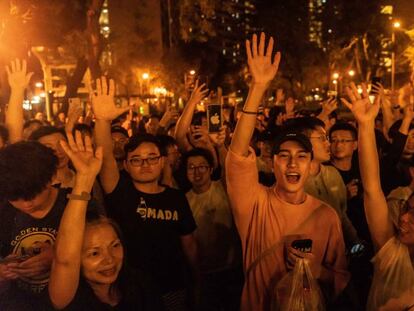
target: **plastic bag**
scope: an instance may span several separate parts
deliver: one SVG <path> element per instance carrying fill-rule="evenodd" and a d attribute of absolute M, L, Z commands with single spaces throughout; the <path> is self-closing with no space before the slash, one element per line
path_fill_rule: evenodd
<path fill-rule="evenodd" d="M 275 298 L 272 302 L 272 311 L 324 311 L 325 308 L 322 294 L 317 281 L 313 276 L 307 260 L 305 259 L 299 259 L 296 263 L 294 269 L 283 277 L 278 283 L 276 287 Z"/>

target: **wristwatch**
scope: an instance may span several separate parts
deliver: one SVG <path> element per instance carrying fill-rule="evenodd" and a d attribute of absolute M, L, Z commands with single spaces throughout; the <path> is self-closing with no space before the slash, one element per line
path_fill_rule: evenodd
<path fill-rule="evenodd" d="M 89 201 L 91 200 L 91 196 L 90 193 L 86 192 L 82 192 L 81 194 L 71 194 L 73 193 L 67 194 L 66 198 L 69 199 L 76 200 Z"/>

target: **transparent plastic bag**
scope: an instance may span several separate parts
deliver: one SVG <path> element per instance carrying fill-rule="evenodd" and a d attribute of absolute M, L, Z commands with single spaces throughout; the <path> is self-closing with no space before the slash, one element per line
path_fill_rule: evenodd
<path fill-rule="evenodd" d="M 313 276 L 307 260 L 305 259 L 299 259 L 296 263 L 294 269 L 284 276 L 277 284 L 271 310 L 274 311 L 324 311 L 325 308 L 322 294 L 317 281 Z"/>

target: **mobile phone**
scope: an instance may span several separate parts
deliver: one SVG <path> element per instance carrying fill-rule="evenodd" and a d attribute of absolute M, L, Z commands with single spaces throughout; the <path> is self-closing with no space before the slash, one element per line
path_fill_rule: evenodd
<path fill-rule="evenodd" d="M 215 133 L 220 132 L 220 130 L 222 126 L 223 121 L 222 114 L 222 106 L 219 104 L 211 104 L 207 106 L 207 112 L 208 128 L 208 132 L 211 133 Z"/>
<path fill-rule="evenodd" d="M 379 86 L 381 83 L 381 77 L 373 76 L 371 80 L 371 86 L 370 95 L 376 95 L 376 93 L 373 88 L 374 84 L 375 86 Z"/>
<path fill-rule="evenodd" d="M 292 247 L 304 253 L 311 253 L 312 251 L 312 245 L 313 241 L 310 239 L 302 239 L 298 240 L 294 240 L 291 244 Z"/>
<path fill-rule="evenodd" d="M 0 264 L 17 263 L 22 262 L 26 260 L 32 256 L 29 255 L 20 255 L 22 256 L 18 256 L 9 258 L 0 258 Z"/>
<path fill-rule="evenodd" d="M 357 243 L 352 246 L 350 250 L 350 253 L 352 257 L 357 257 L 363 254 L 365 248 L 364 244 L 360 243 Z"/>

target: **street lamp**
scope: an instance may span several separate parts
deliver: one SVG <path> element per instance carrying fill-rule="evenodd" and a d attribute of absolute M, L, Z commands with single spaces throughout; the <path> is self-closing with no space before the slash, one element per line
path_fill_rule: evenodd
<path fill-rule="evenodd" d="M 142 79 L 146 80 L 149 79 L 149 73 L 143 73 L 142 75 Z"/>
<path fill-rule="evenodd" d="M 351 70 L 348 71 L 348 75 L 351 77 L 355 76 L 355 71 L 351 69 Z"/>
<path fill-rule="evenodd" d="M 336 73 L 333 73 L 332 77 L 335 81 L 336 80 L 339 78 L 339 73 L 335 72 Z"/>
<path fill-rule="evenodd" d="M 391 87 L 392 91 L 394 91 L 395 79 L 395 38 L 395 30 L 400 28 L 401 27 L 401 23 L 399 21 L 395 21 L 392 26 L 392 36 L 391 40 L 392 44 L 391 63 Z"/>
<path fill-rule="evenodd" d="M 190 70 L 189 73 L 191 75 L 195 75 L 196 73 L 196 71 L 194 70 Z"/>

